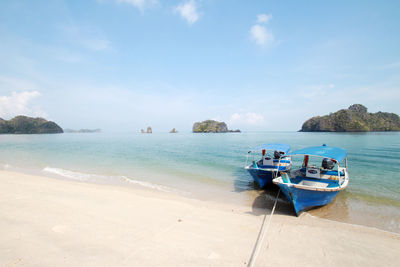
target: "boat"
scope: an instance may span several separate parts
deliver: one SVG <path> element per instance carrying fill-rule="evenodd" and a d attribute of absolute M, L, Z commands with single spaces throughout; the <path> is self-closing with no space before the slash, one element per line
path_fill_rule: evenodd
<path fill-rule="evenodd" d="M 272 184 L 272 180 L 280 175 L 280 172 L 286 172 L 290 170 L 291 166 L 291 158 L 286 155 L 290 150 L 290 145 L 284 144 L 272 143 L 274 144 L 267 144 L 261 145 L 251 149 L 248 151 L 245 169 L 248 171 L 260 188 L 264 188 L 268 185 Z M 256 161 L 255 157 L 259 157 L 259 152 L 261 152 L 261 159 L 257 160 Z M 252 157 L 252 163 L 248 166 L 249 157 Z"/>
<path fill-rule="evenodd" d="M 349 177 L 347 169 L 347 151 L 341 148 L 328 146 L 324 145 L 321 146 L 309 147 L 294 151 L 288 154 L 293 158 L 297 156 L 303 156 L 303 163 L 301 168 L 293 169 L 289 172 L 282 172 L 279 177 L 273 179 L 273 183 L 279 186 L 281 190 L 293 206 L 297 216 L 303 211 L 314 207 L 323 206 L 333 201 L 337 194 L 348 186 L 349 181 Z M 317 164 L 313 165 L 312 162 L 321 162 L 321 167 L 317 167 Z"/>

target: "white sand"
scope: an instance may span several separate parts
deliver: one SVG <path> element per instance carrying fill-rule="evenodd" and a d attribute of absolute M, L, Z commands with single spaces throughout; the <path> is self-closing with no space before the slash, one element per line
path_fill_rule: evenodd
<path fill-rule="evenodd" d="M 253 250 L 263 218 L 252 213 L 252 208 L 194 200 L 155 191 L 73 182 L 3 171 L 0 171 L 0 266 L 246 266 Z M 333 222 L 307 216 L 298 217 L 283 215 L 274 215 L 255 266 L 350 266 L 400 266 L 400 239 L 399 235 L 370 228 Z"/>

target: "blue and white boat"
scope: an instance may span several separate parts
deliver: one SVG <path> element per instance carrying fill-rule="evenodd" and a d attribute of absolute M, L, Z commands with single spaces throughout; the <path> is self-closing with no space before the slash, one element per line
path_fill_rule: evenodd
<path fill-rule="evenodd" d="M 248 151 L 246 165 L 245 169 L 250 173 L 254 180 L 261 189 L 268 185 L 272 183 L 273 178 L 280 176 L 280 172 L 286 172 L 290 170 L 291 166 L 291 158 L 287 154 L 290 150 L 290 146 L 286 144 L 281 144 L 276 143 L 272 144 L 267 144 L 261 145 L 252 149 Z M 261 158 L 261 159 L 256 161 L 254 157 L 259 157 L 260 155 L 254 153 L 261 153 Z M 248 165 L 249 156 L 253 158 L 252 163 Z"/>
<path fill-rule="evenodd" d="M 279 186 L 283 193 L 293 206 L 297 216 L 302 211 L 314 207 L 326 205 L 333 201 L 337 194 L 348 186 L 349 180 L 347 169 L 347 154 L 345 150 L 340 148 L 323 145 L 323 146 L 310 147 L 294 151 L 288 154 L 294 158 L 299 155 L 304 157 L 302 167 L 298 169 L 294 169 L 287 173 L 282 173 L 282 175 L 274 179 L 273 183 Z M 321 167 L 310 164 L 314 162 L 321 162 Z"/>

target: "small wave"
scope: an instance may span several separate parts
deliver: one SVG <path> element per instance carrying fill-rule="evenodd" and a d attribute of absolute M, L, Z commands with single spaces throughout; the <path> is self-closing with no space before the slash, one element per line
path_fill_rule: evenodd
<path fill-rule="evenodd" d="M 122 176 L 125 180 L 126 182 L 134 184 L 137 184 L 145 187 L 154 189 L 165 192 L 171 192 L 172 190 L 165 186 L 154 184 L 147 182 L 135 180 L 132 179 L 124 176 Z"/>
<path fill-rule="evenodd" d="M 3 164 L 3 166 L 2 166 L 4 170 L 10 170 L 12 166 L 6 163 L 7 164 Z"/>
<path fill-rule="evenodd" d="M 64 177 L 70 179 L 81 181 L 89 181 L 100 182 L 98 181 L 107 182 L 116 182 L 120 181 L 138 185 L 160 191 L 167 192 L 178 191 L 165 186 L 142 181 L 135 180 L 125 176 L 108 176 L 93 174 L 82 173 L 63 169 L 50 167 L 46 167 L 41 171 L 48 173 L 53 174 Z"/>
<path fill-rule="evenodd" d="M 42 171 L 45 172 L 49 173 L 54 174 L 68 178 L 81 181 L 86 181 L 92 179 L 90 178 L 94 179 L 99 175 L 88 174 L 71 171 L 58 168 L 45 167 Z M 97 177 L 100 178 L 104 178 L 102 177 Z"/>

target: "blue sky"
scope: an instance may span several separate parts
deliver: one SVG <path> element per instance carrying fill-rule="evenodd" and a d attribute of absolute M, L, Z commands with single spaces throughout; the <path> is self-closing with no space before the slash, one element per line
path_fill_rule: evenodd
<path fill-rule="evenodd" d="M 210 118 L 225 121 L 230 128 L 246 130 L 298 130 L 306 119 L 312 116 L 327 114 L 355 103 L 363 103 L 371 112 L 382 111 L 400 113 L 400 3 L 396 1 L 236 1 L 210 0 L 169 1 L 155 0 L 18 1 L 0 1 L 0 116 L 7 119 L 19 114 L 42 116 L 55 121 L 65 128 L 101 128 L 105 130 L 137 131 L 151 125 L 155 131 L 167 131 L 174 127 L 182 131 L 190 131 L 194 122 Z"/>

